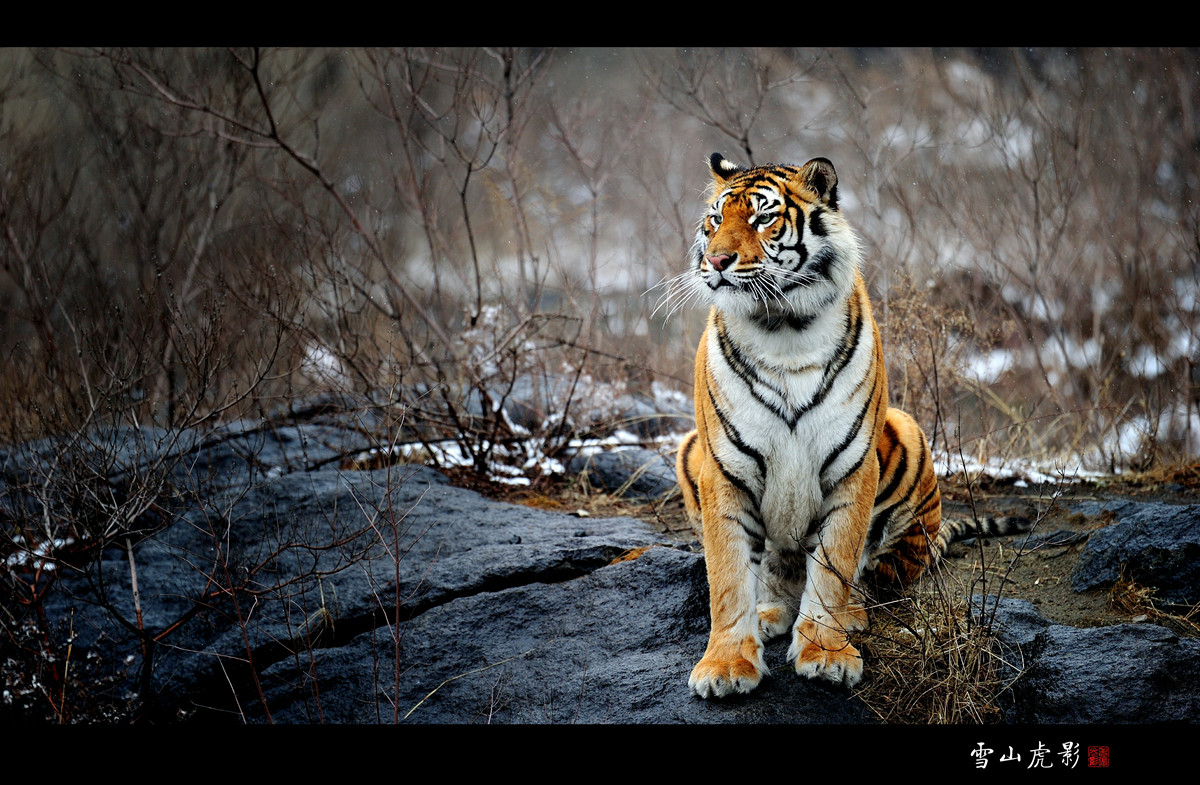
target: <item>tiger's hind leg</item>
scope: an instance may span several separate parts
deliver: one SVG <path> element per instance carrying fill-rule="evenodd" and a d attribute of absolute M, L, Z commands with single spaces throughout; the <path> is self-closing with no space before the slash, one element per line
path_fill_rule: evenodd
<path fill-rule="evenodd" d="M 806 553 L 799 548 L 781 549 L 768 542 L 765 556 L 762 563 L 762 577 L 760 589 L 760 600 L 757 606 L 760 633 L 764 642 L 786 633 L 794 626 L 804 588 Z"/>
<path fill-rule="evenodd" d="M 776 550 L 768 543 L 766 556 L 763 561 L 763 578 L 761 582 L 761 598 L 758 604 L 759 628 L 764 641 L 770 640 L 789 631 L 794 626 L 802 600 L 806 582 L 806 563 L 808 556 L 802 549 Z M 843 622 L 847 631 L 865 630 L 868 626 L 867 601 L 857 575 L 850 586 L 850 598 L 845 607 Z"/>

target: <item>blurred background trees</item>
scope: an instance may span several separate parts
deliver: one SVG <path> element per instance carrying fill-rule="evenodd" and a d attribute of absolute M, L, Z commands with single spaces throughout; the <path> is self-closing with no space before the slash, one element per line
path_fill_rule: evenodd
<path fill-rule="evenodd" d="M 1199 54 L 1192 50 L 542 50 L 470 48 L 378 50 L 0 50 L 0 442 L 11 443 L 106 423 L 182 427 L 265 413 L 320 393 L 350 392 L 376 403 L 404 404 L 408 423 L 458 443 L 464 460 L 483 470 L 499 448 L 532 436 L 500 406 L 519 383 L 546 386 L 539 439 L 559 445 L 577 424 L 557 406 L 581 413 L 627 391 L 690 390 L 691 364 L 703 313 L 655 311 L 661 281 L 682 270 L 708 179 L 705 158 L 715 149 L 746 165 L 829 157 L 839 170 L 843 211 L 865 241 L 867 275 L 885 338 L 894 401 L 915 413 L 949 461 L 1031 459 L 1066 467 L 1131 468 L 1194 458 L 1200 451 L 1196 371 L 1200 317 Z"/>

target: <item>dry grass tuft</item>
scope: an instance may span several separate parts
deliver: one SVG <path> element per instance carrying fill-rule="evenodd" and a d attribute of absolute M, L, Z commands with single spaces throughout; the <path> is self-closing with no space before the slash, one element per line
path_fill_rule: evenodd
<path fill-rule="evenodd" d="M 1170 628 L 1179 634 L 1193 637 L 1200 636 L 1200 603 L 1188 606 L 1163 602 L 1157 599 L 1158 588 L 1141 585 L 1124 569 L 1121 576 L 1111 589 L 1109 600 L 1110 606 L 1115 612 L 1128 616 L 1134 620 L 1150 622 Z"/>
<path fill-rule="evenodd" d="M 966 724 L 998 722 L 1001 718 L 996 700 L 1011 682 L 1011 673 L 1000 656 L 991 625 L 971 612 L 968 602 L 970 581 L 937 566 L 900 596 L 881 601 L 869 609 L 872 627 L 861 635 L 862 649 L 871 662 L 870 677 L 855 693 L 885 724 Z"/>

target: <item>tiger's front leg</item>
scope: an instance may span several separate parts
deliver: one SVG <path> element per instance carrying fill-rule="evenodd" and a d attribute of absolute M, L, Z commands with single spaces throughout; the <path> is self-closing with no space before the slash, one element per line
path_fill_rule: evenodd
<path fill-rule="evenodd" d="M 794 627 L 787 659 L 794 661 L 797 674 L 851 687 L 860 681 L 863 669 L 861 653 L 849 641 L 848 632 L 866 626 L 866 613 L 853 590 L 870 520 L 873 491 L 865 492 L 854 483 L 849 483 L 827 502 L 825 516 L 815 535 L 815 546 L 811 548 L 807 560 L 805 589 Z M 865 482 L 869 472 L 859 474 Z"/>
<path fill-rule="evenodd" d="M 757 603 L 758 566 L 761 561 L 765 540 L 762 524 L 744 492 L 735 487 L 714 465 L 701 472 L 699 488 L 703 541 L 709 586 L 711 628 L 706 652 L 690 674 L 689 685 L 692 692 L 702 698 L 721 697 L 735 692 L 746 693 L 752 691 L 769 671 L 763 659 L 763 644 L 760 636 Z"/>

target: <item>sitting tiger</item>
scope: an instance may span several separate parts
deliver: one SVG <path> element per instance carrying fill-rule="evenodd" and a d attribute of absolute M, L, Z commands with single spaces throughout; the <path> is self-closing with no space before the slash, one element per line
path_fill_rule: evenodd
<path fill-rule="evenodd" d="M 889 406 L 880 337 L 860 270 L 860 245 L 838 209 L 837 175 L 830 161 L 818 157 L 801 166 L 769 165 L 743 170 L 715 152 L 709 161 L 714 180 L 710 204 L 700 226 L 685 282 L 686 294 L 712 304 L 695 362 L 696 429 L 685 437 L 677 456 L 677 472 L 689 518 L 704 546 L 710 590 L 711 631 L 706 652 L 690 674 L 689 688 L 703 698 L 753 690 L 769 670 L 763 660 L 763 641 L 791 630 L 788 658 L 800 675 L 852 686 L 862 678 L 862 659 L 847 633 L 866 626 L 867 616 L 858 582 L 870 572 L 882 581 L 907 583 L 918 577 L 970 523 L 942 523 L 940 495 L 929 448 L 920 427 L 906 414 Z M 983 533 L 999 534 L 1027 528 L 1024 518 L 986 520 Z"/>

